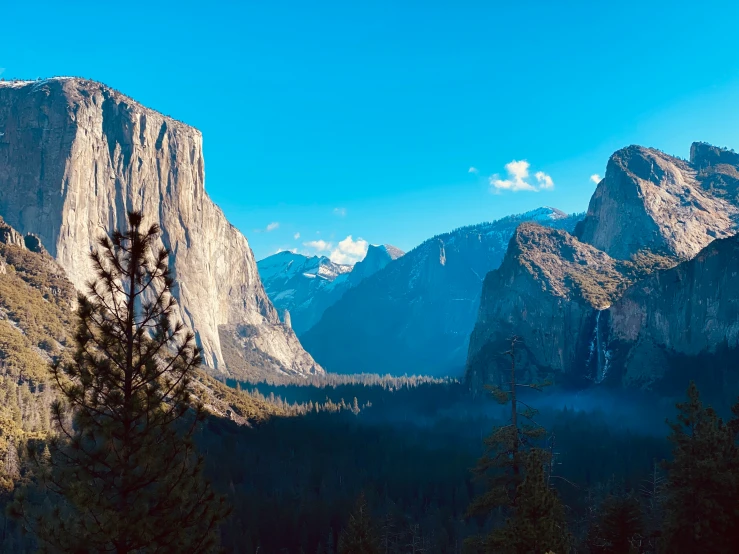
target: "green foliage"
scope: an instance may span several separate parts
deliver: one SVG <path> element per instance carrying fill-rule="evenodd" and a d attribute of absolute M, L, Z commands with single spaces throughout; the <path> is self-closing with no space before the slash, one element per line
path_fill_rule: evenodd
<path fill-rule="evenodd" d="M 733 424 L 726 425 L 712 408 L 703 406 L 695 383 L 691 383 L 688 389 L 686 402 L 677 403 L 678 413 L 677 421 L 670 422 L 671 433 L 669 438 L 673 445 L 673 459 L 667 463 L 668 477 L 665 489 L 666 496 L 663 535 L 661 550 L 673 554 L 700 552 L 724 553 L 735 552 L 739 537 L 739 506 L 736 501 L 739 490 L 739 453 Z"/>
<path fill-rule="evenodd" d="M 338 550 L 339 554 L 380 554 L 379 541 L 375 525 L 370 516 L 365 496 L 361 493 L 357 501 L 346 528 L 342 532 L 339 539 Z"/>
<path fill-rule="evenodd" d="M 521 384 L 516 381 L 516 348 L 521 340 L 515 336 L 510 340 L 511 348 L 505 354 L 511 359 L 510 378 L 506 388 L 495 385 L 487 387 L 494 399 L 500 404 L 510 404 L 511 416 L 509 424 L 494 428 L 493 432 L 484 440 L 485 454 L 481 457 L 473 471 L 485 484 L 484 492 L 470 503 L 468 514 L 489 516 L 495 513 L 513 514 L 504 528 L 509 528 L 512 520 L 517 525 L 525 525 L 526 513 L 518 510 L 526 510 L 521 503 L 520 493 L 532 494 L 536 476 L 531 474 L 531 480 L 524 486 L 529 471 L 533 469 L 538 472 L 537 466 L 540 462 L 543 468 L 545 454 L 535 447 L 536 443 L 546 435 L 545 429 L 534 421 L 537 411 L 519 399 L 518 388 L 528 388 L 540 391 L 547 383 L 531 384 Z M 489 535 L 474 537 L 466 542 L 472 549 L 489 551 L 493 544 L 499 549 L 502 529 L 494 529 Z"/>
<path fill-rule="evenodd" d="M 102 238 L 91 257 L 99 279 L 89 284 L 87 297 L 80 295 L 74 359 L 54 362 L 51 373 L 64 401 L 54 403 L 52 414 L 60 435 L 52 436 L 50 461 L 38 456 L 39 476 L 55 506 L 50 512 L 41 510 L 20 495 L 13 511 L 37 537 L 43 549 L 66 552 L 206 552 L 215 548 L 217 524 L 225 514 L 223 501 L 215 496 L 201 476 L 202 460 L 194 451 L 193 435 L 204 416 L 203 407 L 193 403 L 190 394 L 192 380 L 201 360 L 193 335 L 174 319 L 175 301 L 170 292 L 172 282 L 167 265 L 169 253 L 164 248 L 155 254 L 151 251 L 159 230 L 157 225 L 142 231 L 140 213 L 129 213 L 129 231 Z"/>
<path fill-rule="evenodd" d="M 636 553 L 641 551 L 640 547 L 644 538 L 644 521 L 640 501 L 632 495 L 610 495 L 602 504 L 598 519 L 589 530 L 586 542 L 589 552 L 593 554 L 623 554 Z"/>
<path fill-rule="evenodd" d="M 29 251 L 21 247 L 0 243 L 0 260 L 6 272 L 0 272 L 0 495 L 12 492 L 25 471 L 24 445 L 27 441 L 46 437 L 51 428 L 51 405 L 55 397 L 49 383 L 49 360 L 61 356 L 63 345 L 69 342 L 70 309 L 74 300 L 74 289 L 64 276 L 63 272 L 46 253 Z"/>
<path fill-rule="evenodd" d="M 525 466 L 525 477 L 519 486 L 516 496 L 516 504 L 512 515 L 501 528 L 493 531 L 484 542 L 486 552 L 505 554 L 543 554 L 548 552 L 565 553 L 569 552 L 572 539 L 568 530 L 563 507 L 555 491 L 549 485 L 545 468 L 548 464 L 548 455 L 542 449 L 533 449 L 526 453 Z"/>

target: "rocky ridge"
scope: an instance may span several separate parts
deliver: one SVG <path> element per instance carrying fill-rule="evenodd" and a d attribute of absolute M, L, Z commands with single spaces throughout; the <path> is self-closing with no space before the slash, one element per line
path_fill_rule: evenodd
<path fill-rule="evenodd" d="M 295 332 L 299 335 L 311 328 L 320 318 L 326 309 L 340 299 L 345 292 L 384 267 L 393 260 L 403 255 L 402 251 L 390 245 L 370 245 L 364 259 L 353 265 L 338 264 L 323 256 L 308 256 L 291 252 L 280 252 L 259 261 L 257 266 L 268 296 L 283 317 L 283 321 L 288 317 Z"/>

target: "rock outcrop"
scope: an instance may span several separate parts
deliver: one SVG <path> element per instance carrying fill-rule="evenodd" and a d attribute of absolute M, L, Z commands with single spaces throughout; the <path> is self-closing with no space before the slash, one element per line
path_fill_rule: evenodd
<path fill-rule="evenodd" d="M 467 366 L 467 377 L 475 386 L 504 377 L 509 361 L 499 354 L 506 350 L 510 338 L 515 335 L 522 339 L 519 350 L 524 377 L 531 381 L 547 378 L 559 382 L 566 381 L 577 382 L 587 378 L 600 382 L 608 371 L 600 350 L 597 358 L 591 350 L 595 348 L 593 331 L 600 325 L 600 312 L 606 309 L 633 283 L 654 269 L 674 265 L 673 259 L 646 255 L 627 261 L 611 258 L 608 254 L 580 241 L 565 231 L 548 228 L 532 223 L 524 223 L 519 226 L 511 240 L 503 262 L 498 269 L 489 273 L 485 279 L 477 322 L 470 338 Z"/>
<path fill-rule="evenodd" d="M 637 146 L 630 146 L 614 153 L 608 162 L 606 176 L 598 185 L 591 199 L 586 216 L 576 230 L 576 234 L 582 242 L 588 243 L 616 258 L 625 259 L 644 249 L 686 259 L 690 258 L 716 238 L 731 236 L 737 231 L 736 219 L 739 212 L 736 196 L 739 161 L 737 155 L 724 150 L 697 143 L 691 148 L 691 160 L 687 162 L 654 149 Z"/>
<path fill-rule="evenodd" d="M 162 244 L 172 251 L 171 266 L 177 283 L 176 294 L 182 319 L 193 329 L 208 365 L 226 372 L 220 334 L 235 335 L 239 326 L 248 326 L 253 331 L 245 347 L 270 360 L 270 367 L 286 373 L 307 373 L 322 370 L 302 348 L 293 332 L 281 323 L 260 282 L 254 258 L 245 237 L 229 223 L 204 190 L 205 171 L 201 135 L 196 129 L 146 108 L 131 99 L 99 83 L 75 78 L 59 78 L 41 81 L 0 83 L 0 215 L 22 233 L 33 232 L 81 291 L 90 275 L 89 253 L 98 237 L 107 230 L 121 227 L 128 210 L 142 210 L 146 222 L 160 224 Z M 260 356 L 252 356 L 255 364 Z"/>
<path fill-rule="evenodd" d="M 732 236 L 737 230 L 739 178 L 739 154 L 702 143 L 692 145 L 690 161 L 680 160 L 653 149 L 632 146 L 616 152 L 609 161 L 606 177 L 598 184 L 585 218 L 576 226 L 575 237 L 523 224 L 514 237 L 503 265 L 486 279 L 477 323 L 471 338 L 466 373 L 473 385 L 499 379 L 505 341 L 514 334 L 523 338 L 521 366 L 532 380 L 543 376 L 580 385 L 589 381 L 647 388 L 662 379 L 664 372 L 674 368 L 676 356 L 696 356 L 721 346 L 735 348 L 737 319 L 736 298 L 739 291 L 730 286 L 732 238 L 714 242 L 716 238 Z"/>
<path fill-rule="evenodd" d="M 553 208 L 542 208 L 525 214 L 505 218 L 495 222 L 465 227 L 430 239 L 345 293 L 341 300 L 326 310 L 320 321 L 300 338 L 307 349 L 328 371 L 347 373 L 458 375 L 463 374 L 469 339 L 478 311 L 482 281 L 487 273 L 500 265 L 511 237 L 520 223 L 527 221 L 537 221 L 548 226 L 572 230 L 580 216 L 570 216 Z"/>
<path fill-rule="evenodd" d="M 337 302 L 345 292 L 384 267 L 393 260 L 403 255 L 402 251 L 390 245 L 370 245 L 364 259 L 353 266 L 335 263 L 325 256 L 308 256 L 286 251 L 277 253 L 258 262 L 257 266 L 267 294 L 277 309 L 284 313 L 289 312 L 293 329 L 299 336 L 313 326 L 321 317 L 327 308 Z"/>

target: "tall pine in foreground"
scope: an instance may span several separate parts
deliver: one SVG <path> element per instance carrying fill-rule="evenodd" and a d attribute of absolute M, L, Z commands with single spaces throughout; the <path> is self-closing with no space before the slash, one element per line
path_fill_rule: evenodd
<path fill-rule="evenodd" d="M 563 509 L 555 491 L 551 489 L 544 467 L 550 467 L 548 453 L 537 446 L 537 442 L 545 436 L 545 430 L 534 421 L 537 411 L 520 399 L 518 389 L 525 388 L 540 390 L 548 383 L 526 384 L 517 382 L 516 349 L 521 341 L 515 336 L 510 339 L 510 349 L 504 354 L 510 358 L 510 375 L 505 386 L 487 386 L 493 397 L 499 404 L 510 404 L 510 418 L 506 425 L 496 427 L 485 440 L 486 451 L 472 472 L 485 483 L 485 491 L 473 501 L 468 509 L 468 516 L 506 516 L 505 522 L 484 535 L 472 537 L 465 542 L 469 552 L 503 552 L 542 553 L 569 544 L 569 537 L 564 520 Z"/>
<path fill-rule="evenodd" d="M 691 382 L 687 392 L 687 401 L 677 404 L 678 416 L 677 421 L 669 423 L 672 430 L 669 439 L 673 445 L 673 459 L 667 464 L 668 478 L 665 488 L 666 499 L 661 551 L 672 554 L 701 552 L 722 553 L 736 552 L 739 541 L 739 505 L 736 500 L 739 493 L 739 450 L 736 443 L 736 426 L 734 421 L 726 425 L 711 407 L 706 407 L 702 404 L 696 384 Z"/>
<path fill-rule="evenodd" d="M 153 250 L 159 229 L 156 225 L 143 229 L 141 213 L 128 213 L 128 230 L 103 237 L 91 257 L 98 278 L 88 284 L 88 295 L 79 295 L 75 353 L 72 362 L 52 366 L 52 373 L 63 399 L 54 406 L 53 417 L 59 432 L 51 444 L 51 462 L 40 465 L 40 478 L 55 506 L 52 512 L 38 513 L 21 497 L 15 505 L 16 514 L 37 536 L 43 550 L 66 552 L 163 552 L 192 553 L 209 552 L 217 546 L 217 525 L 226 512 L 222 499 L 216 497 L 202 477 L 202 459 L 195 450 L 193 434 L 205 415 L 201 406 L 193 403 L 189 392 L 193 375 L 202 361 L 192 333 L 174 318 L 175 301 L 171 293 L 173 282 L 167 264 L 169 253 L 166 249 Z"/>

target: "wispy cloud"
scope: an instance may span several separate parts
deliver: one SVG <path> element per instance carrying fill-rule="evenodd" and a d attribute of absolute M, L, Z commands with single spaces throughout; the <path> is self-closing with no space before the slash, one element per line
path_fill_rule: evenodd
<path fill-rule="evenodd" d="M 293 253 L 297 253 L 297 248 L 293 248 L 289 249 L 278 248 L 275 252 L 275 254 L 277 254 L 286 251 Z"/>
<path fill-rule="evenodd" d="M 294 235 L 294 239 L 296 240 L 300 238 L 301 235 L 300 232 L 296 232 Z"/>
<path fill-rule="evenodd" d="M 590 181 L 591 181 L 596 184 L 597 184 L 601 181 L 601 177 L 597 174 L 594 174 L 590 176 Z"/>
<path fill-rule="evenodd" d="M 368 242 L 360 238 L 354 240 L 350 234 L 343 240 L 339 242 L 336 249 L 331 251 L 330 258 L 333 262 L 343 264 L 352 264 L 356 263 L 365 257 L 368 247 Z"/>
<path fill-rule="evenodd" d="M 535 172 L 533 182 L 530 178 L 529 170 L 530 166 L 529 162 L 525 160 L 514 160 L 505 165 L 505 169 L 508 177 L 504 179 L 497 174 L 490 177 L 489 182 L 493 192 L 498 192 L 506 190 L 514 192 L 523 191 L 533 191 L 548 190 L 554 188 L 554 183 L 551 176 L 542 171 Z"/>
<path fill-rule="evenodd" d="M 270 232 L 279 228 L 279 222 L 271 222 L 265 227 L 266 232 Z"/>
<path fill-rule="evenodd" d="M 0 68 L 0 75 L 2 75 L 4 73 L 5 69 L 6 68 Z"/>
<path fill-rule="evenodd" d="M 346 216 L 347 212 L 346 208 L 342 207 L 338 207 L 333 209 L 333 214 L 342 217 Z"/>
<path fill-rule="evenodd" d="M 469 168 L 468 173 L 472 174 L 477 175 L 479 174 L 479 170 L 475 167 L 473 166 Z"/>
<path fill-rule="evenodd" d="M 322 252 L 330 250 L 333 246 L 332 243 L 321 240 L 314 240 L 312 241 L 304 242 L 303 245 L 309 248 L 313 249 L 317 252 Z"/>

